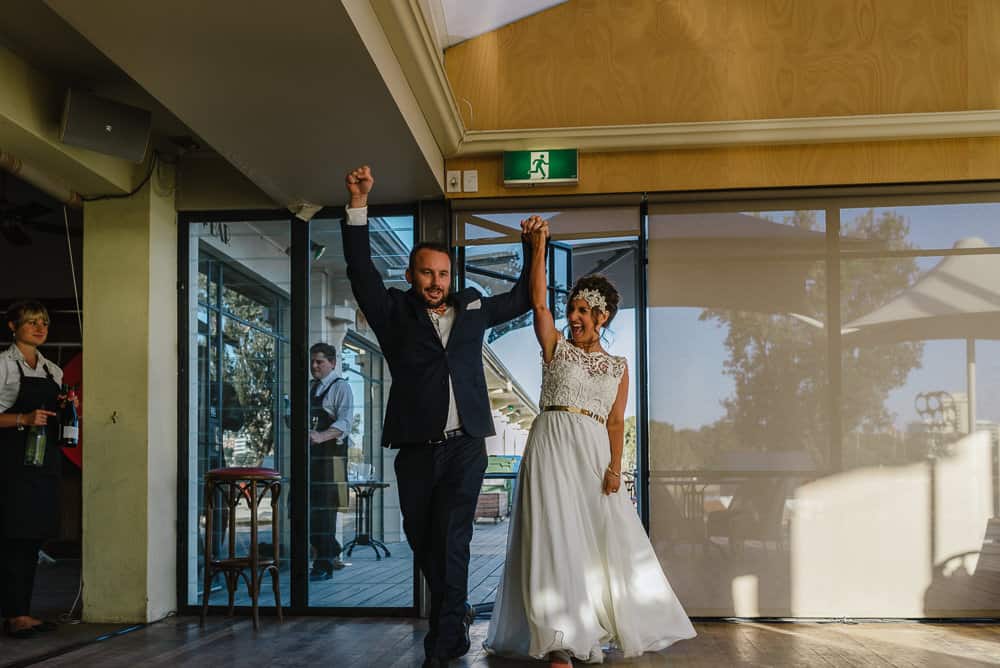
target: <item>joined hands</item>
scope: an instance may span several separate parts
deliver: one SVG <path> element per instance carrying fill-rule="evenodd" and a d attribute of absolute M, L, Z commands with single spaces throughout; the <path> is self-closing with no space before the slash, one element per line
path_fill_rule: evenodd
<path fill-rule="evenodd" d="M 543 246 L 550 235 L 548 221 L 537 215 L 533 215 L 521 221 L 522 238 L 530 243 L 534 247 Z"/>

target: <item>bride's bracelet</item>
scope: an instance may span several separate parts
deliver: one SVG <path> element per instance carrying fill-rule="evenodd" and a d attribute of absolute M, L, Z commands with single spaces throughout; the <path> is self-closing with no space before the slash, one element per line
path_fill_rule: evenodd
<path fill-rule="evenodd" d="M 621 474 L 612 469 L 610 465 L 609 465 L 607 469 L 607 472 L 614 476 L 614 477 L 619 478 Z"/>

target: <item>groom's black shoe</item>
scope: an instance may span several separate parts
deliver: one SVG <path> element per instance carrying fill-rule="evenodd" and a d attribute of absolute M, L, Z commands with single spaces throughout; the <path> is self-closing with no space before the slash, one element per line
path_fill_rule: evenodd
<path fill-rule="evenodd" d="M 419 666 L 422 668 L 448 668 L 448 665 L 451 661 L 451 659 L 443 659 L 437 656 L 428 656 L 424 658 L 424 662 Z"/>
<path fill-rule="evenodd" d="M 462 634 L 462 644 L 458 649 L 459 651 L 451 657 L 455 659 L 459 658 L 467 654 L 471 647 L 470 628 L 474 622 L 476 614 L 474 608 L 466 602 L 465 611 L 462 620 L 463 631 Z"/>
<path fill-rule="evenodd" d="M 423 663 L 423 668 L 443 668 L 448 665 L 449 661 L 459 659 L 467 654 L 471 647 L 470 628 L 475 619 L 475 609 L 466 603 L 464 612 L 461 620 L 462 630 L 458 646 L 445 657 L 434 657 L 428 656 Z M 434 646 L 432 642 L 427 646 Z"/>
<path fill-rule="evenodd" d="M 329 580 L 332 576 L 334 568 L 330 561 L 324 559 L 322 560 L 316 559 L 310 572 L 309 577 L 310 581 L 314 581 Z"/>

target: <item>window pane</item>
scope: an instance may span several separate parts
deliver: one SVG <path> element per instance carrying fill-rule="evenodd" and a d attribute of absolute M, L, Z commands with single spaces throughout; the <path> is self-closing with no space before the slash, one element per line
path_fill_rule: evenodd
<path fill-rule="evenodd" d="M 826 360 L 826 275 L 824 261 L 796 259 L 806 247 L 813 254 L 824 254 L 825 236 L 810 226 L 818 227 L 819 212 L 799 212 L 787 215 L 778 223 L 743 214 L 723 214 L 717 227 L 709 217 L 700 216 L 696 226 L 691 216 L 658 215 L 650 217 L 648 291 L 650 343 L 650 448 L 652 470 L 811 470 L 826 466 L 828 422 Z M 805 221 L 790 238 L 788 220 Z M 787 239 L 795 239 L 786 256 L 781 249 Z M 739 255 L 720 260 L 716 254 L 733 252 Z M 760 240 L 757 245 L 742 243 L 749 238 Z"/>
<path fill-rule="evenodd" d="M 190 433 L 189 449 L 187 591 L 187 603 L 200 604 L 203 581 L 205 528 L 204 483 L 206 471 L 224 466 L 267 466 L 289 475 L 288 429 L 282 418 L 281 399 L 288 389 L 288 290 L 287 221 L 242 223 L 194 223 L 189 227 L 192 270 L 189 281 L 198 286 L 188 313 L 190 338 L 188 367 L 191 371 L 188 397 Z M 261 504 L 259 544 L 262 555 L 273 553 L 275 541 L 280 543 L 282 577 L 286 579 L 289 565 L 288 506 L 289 486 L 283 485 L 279 505 L 281 536 L 271 536 L 271 505 L 266 498 Z M 225 555 L 229 549 L 229 526 L 220 507 L 213 516 L 212 547 L 214 555 Z M 249 510 L 244 502 L 236 511 L 236 555 L 246 555 L 250 537 Z M 212 605 L 228 603 L 221 577 L 217 577 L 210 599 Z M 250 604 L 245 589 L 237 593 L 237 605 Z M 282 586 L 283 603 L 289 604 L 290 589 Z M 268 597 L 261 597 L 261 605 L 268 606 Z"/>
<path fill-rule="evenodd" d="M 636 207 L 592 208 L 568 209 L 559 211 L 505 212 L 458 212 L 455 217 L 459 235 L 458 244 L 469 246 L 484 244 L 500 244 L 517 243 L 520 238 L 520 221 L 533 214 L 537 214 L 549 221 L 553 240 L 584 239 L 623 236 L 637 236 L 639 228 L 639 213 Z"/>
<path fill-rule="evenodd" d="M 880 207 L 844 209 L 841 213 L 842 249 L 847 250 L 921 250 L 990 247 L 1000 247 L 1000 203 L 956 204 Z"/>
<path fill-rule="evenodd" d="M 522 244 L 512 244 L 469 247 L 466 251 L 465 286 L 473 288 L 486 296 L 500 295 L 511 290 L 520 275 L 524 261 Z M 527 313 L 506 323 L 502 323 L 488 331 L 486 341 L 491 343 L 507 333 L 528 326 L 531 322 L 531 314 Z"/>
<path fill-rule="evenodd" d="M 553 259 L 553 263 L 554 269 L 553 274 L 550 278 L 550 283 L 556 288 L 562 290 L 568 290 L 570 286 L 569 284 L 569 261 L 570 251 L 566 248 L 553 247 L 551 251 Z"/>
<path fill-rule="evenodd" d="M 310 555 L 309 606 L 323 607 L 411 608 L 414 604 L 414 567 L 412 555 L 403 533 L 393 462 L 397 451 L 381 447 L 386 366 L 376 338 L 355 301 L 346 272 L 340 219 L 314 219 L 310 225 L 311 244 L 314 250 L 310 263 L 309 346 L 327 345 L 325 354 L 320 347 L 312 354 L 334 364 L 315 367 L 311 377 L 296 380 L 304 384 L 319 381 L 316 404 L 311 411 L 321 442 L 301 445 L 309 454 L 309 535 L 302 538 Z M 372 258 L 387 287 L 406 290 L 405 272 L 414 240 L 413 216 L 375 217 L 368 219 Z"/>
<path fill-rule="evenodd" d="M 832 484 L 805 489 L 799 501 L 810 509 L 810 522 L 801 526 L 802 582 L 810 587 L 834 558 L 848 587 L 817 590 L 817 605 L 836 601 L 856 608 L 883 609 L 891 605 L 911 616 L 980 616 L 995 607 L 1000 593 L 984 571 L 986 555 L 980 555 L 990 518 L 996 515 L 995 453 L 1000 413 L 996 408 L 1000 375 L 993 361 L 1000 350 L 996 342 L 1000 296 L 994 277 L 1000 269 L 1000 255 L 955 255 L 943 257 L 891 257 L 842 261 L 841 266 L 842 353 L 843 390 L 840 404 L 843 474 Z M 894 213 L 882 212 L 872 222 L 889 228 L 900 226 Z M 831 543 L 867 545 L 863 555 L 847 550 L 831 550 Z M 919 605 L 908 609 L 906 595 L 919 597 Z M 948 225 L 941 220 L 938 232 L 948 234 Z"/>
<path fill-rule="evenodd" d="M 648 289 L 650 517 L 650 534 L 671 583 L 691 615 L 786 616 L 791 608 L 790 515 L 797 489 L 829 464 L 829 383 L 825 323 L 827 319 L 824 215 L 821 211 L 749 212 L 673 215 L 653 209 L 649 221 Z"/>
<path fill-rule="evenodd" d="M 408 265 L 409 254 L 413 247 L 414 233 L 414 218 L 410 216 L 395 216 L 391 217 L 373 217 L 369 219 L 369 224 L 373 260 L 380 272 L 387 287 L 395 287 L 404 291 L 409 288 L 405 278 L 405 271 Z"/>
<path fill-rule="evenodd" d="M 526 444 L 527 432 L 537 414 L 542 374 L 540 351 L 533 329 L 533 317 L 530 313 L 488 331 L 484 353 L 487 385 L 492 404 L 496 435 L 487 439 L 487 451 L 490 456 L 486 477 L 478 502 L 470 572 L 470 603 L 487 608 L 493 604 L 500 575 L 506 558 L 507 523 L 499 521 L 508 516 L 513 498 L 516 474 Z M 564 317 L 567 291 L 573 280 L 585 274 L 602 272 L 614 282 L 621 296 L 620 309 L 607 332 L 603 345 L 613 355 L 625 356 L 631 369 L 635 369 L 635 258 L 638 245 L 636 237 L 578 238 L 550 245 L 557 269 L 549 274 L 549 293 L 555 295 L 555 326 L 565 332 L 567 323 Z M 511 289 L 519 276 L 524 262 L 522 244 L 515 242 L 466 246 L 465 287 L 472 287 L 487 295 L 498 295 Z M 622 466 L 626 492 L 635 499 L 634 473 L 637 461 L 635 380 L 629 386 Z"/>

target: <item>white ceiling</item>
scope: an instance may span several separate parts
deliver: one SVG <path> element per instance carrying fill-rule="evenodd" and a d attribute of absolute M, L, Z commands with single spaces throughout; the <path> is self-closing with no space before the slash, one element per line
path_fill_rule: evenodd
<path fill-rule="evenodd" d="M 442 49 L 493 30 L 562 3 L 567 0 L 428 0 L 431 15 L 437 30 Z"/>
<path fill-rule="evenodd" d="M 439 180 L 423 155 L 342 3 L 320 0 L 277 3 L 267 0 L 173 0 L 159 3 L 118 0 L 44 0 L 46 4 L 102 54 L 279 204 L 303 202 L 333 206 L 344 201 L 343 173 L 360 163 L 372 164 L 378 181 L 372 203 L 401 202 L 440 196 Z"/>

